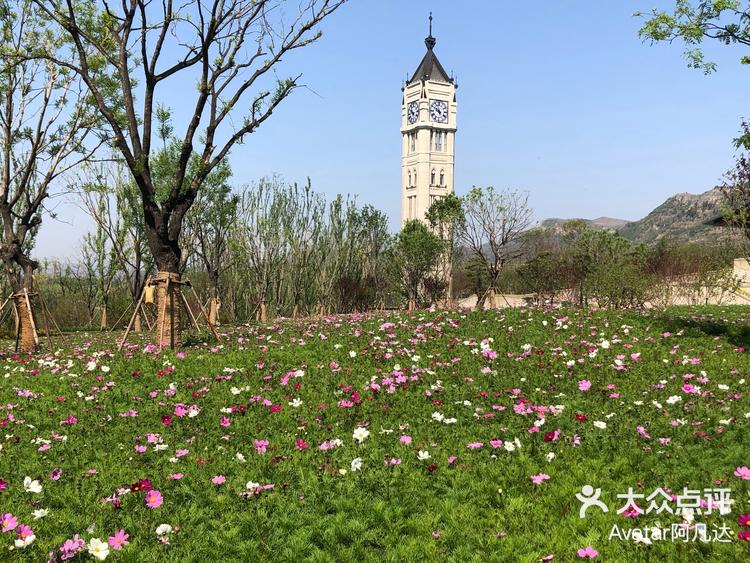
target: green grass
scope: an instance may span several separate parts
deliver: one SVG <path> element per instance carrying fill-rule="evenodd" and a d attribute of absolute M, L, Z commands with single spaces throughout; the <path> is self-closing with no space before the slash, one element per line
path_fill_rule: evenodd
<path fill-rule="evenodd" d="M 750 512 L 750 482 L 735 476 L 737 468 L 750 465 L 749 426 L 750 314 L 743 307 L 712 307 L 648 313 L 513 310 L 466 314 L 401 314 L 330 318 L 316 322 L 227 329 L 223 347 L 202 344 L 185 349 L 186 357 L 146 352 L 142 342 L 125 356 L 113 352 L 115 344 L 81 334 L 66 349 L 33 358 L 4 357 L 0 390 L 0 478 L 9 484 L 0 494 L 0 510 L 31 526 L 37 539 L 28 547 L 12 550 L 17 530 L 0 534 L 0 560 L 43 560 L 74 535 L 105 540 L 123 528 L 131 543 L 108 557 L 125 561 L 303 560 L 308 561 L 533 561 L 554 553 L 556 561 L 578 560 L 577 549 L 592 545 L 604 561 L 744 561 L 750 554 L 750 542 L 738 541 L 738 515 Z M 654 541 L 651 545 L 607 539 L 614 524 L 627 528 L 681 523 L 680 515 L 648 513 L 633 519 L 614 513 L 624 503 L 615 496 L 631 487 L 650 495 L 658 486 L 678 494 L 685 488 L 729 487 L 734 503 L 730 514 L 695 515 L 708 529 L 725 524 L 731 532 L 730 543 Z M 579 518 L 575 495 L 585 483 L 599 488 L 611 511 Z M 103 500 L 141 479 L 149 479 L 165 500 L 159 508 L 147 508 L 142 491 L 122 494 L 120 509 Z M 558 415 L 547 411 L 538 432 L 529 432 L 541 415 L 514 412 L 521 399 L 530 407 L 564 407 Z M 176 417 L 176 404 L 199 406 L 196 417 Z M 24 477 L 38 479 L 44 490 L 39 494 L 23 491 Z M 168 545 L 158 540 L 155 530 L 161 523 L 173 526 Z M 366 425 L 370 435 L 359 445 L 352 437 L 357 425 Z M 242 496 L 249 481 L 275 488 Z M 168 447 L 157 452 L 145 437 L 157 433 Z M 521 443 L 514 451 L 492 447 L 490 440 Z M 481 341 L 488 338 L 496 359 L 483 356 Z M 266 453 L 257 453 L 253 440 L 269 440 Z M 323 452 L 318 446 L 336 438 L 341 446 Z M 551 477 L 537 486 L 530 479 L 541 472 Z M 685 382 L 701 387 L 695 395 L 682 390 Z M 33 510 L 48 509 L 49 515 L 34 521 Z M 63 470 L 57 482 L 48 476 L 55 467 Z M 350 469 L 354 458 L 363 460 L 360 471 Z M 436 422 L 436 411 L 456 423 Z M 223 485 L 211 484 L 217 474 L 227 478 Z M 587 392 L 578 389 L 581 380 L 592 382 Z M 231 406 L 244 406 L 245 413 L 224 411 Z M 545 434 L 557 430 L 557 440 L 545 441 Z M 419 450 L 430 452 L 430 459 L 418 460 Z M 146 453 L 135 452 L 135 445 L 147 445 Z M 77 424 L 60 425 L 70 415 Z M 296 438 L 309 446 L 300 451 Z M 138 416 L 120 416 L 132 409 Z"/>

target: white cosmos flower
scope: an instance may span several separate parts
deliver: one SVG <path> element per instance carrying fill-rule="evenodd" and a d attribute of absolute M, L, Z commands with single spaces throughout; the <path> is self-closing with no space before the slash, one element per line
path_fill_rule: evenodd
<path fill-rule="evenodd" d="M 357 356 L 357 352 L 352 350 L 349 353 L 350 358 L 355 358 Z"/>
<path fill-rule="evenodd" d="M 724 391 L 729 390 L 729 386 L 724 384 L 719 384 L 717 388 Z"/>
<path fill-rule="evenodd" d="M 170 534 L 173 530 L 172 526 L 168 524 L 161 524 L 156 528 L 156 532 L 157 536 L 161 536 L 165 535 Z"/>
<path fill-rule="evenodd" d="M 550 462 L 556 457 L 556 454 L 553 452 L 549 452 L 546 456 L 547 461 Z"/>
<path fill-rule="evenodd" d="M 682 399 L 681 397 L 677 395 L 672 395 L 674 396 L 671 396 L 665 401 L 669 404 L 675 404 L 678 402 L 682 401 Z"/>
<path fill-rule="evenodd" d="M 246 484 L 246 489 L 249 490 L 253 490 L 258 488 L 259 486 L 260 488 L 260 484 L 252 481 L 248 481 Z"/>
<path fill-rule="evenodd" d="M 444 424 L 455 424 L 457 421 L 457 419 L 455 418 L 446 418 L 443 420 Z"/>
<path fill-rule="evenodd" d="M 422 461 L 432 458 L 429 452 L 424 450 L 420 450 L 418 453 L 418 459 Z"/>
<path fill-rule="evenodd" d="M 300 398 L 296 398 L 291 401 L 288 404 L 293 407 L 296 408 L 300 407 L 303 403 Z"/>
<path fill-rule="evenodd" d="M 435 412 L 431 414 L 432 418 L 432 419 L 438 422 L 442 422 L 444 418 L 444 416 L 442 413 L 438 412 Z"/>
<path fill-rule="evenodd" d="M 352 460 L 351 465 L 351 471 L 354 472 L 361 470 L 363 463 L 361 458 L 356 458 Z"/>
<path fill-rule="evenodd" d="M 14 543 L 16 548 L 20 548 L 18 549 L 24 548 L 34 542 L 35 538 L 35 536 L 32 532 L 32 534 L 28 535 L 25 539 L 17 538 Z"/>
<path fill-rule="evenodd" d="M 508 442 L 504 442 L 503 446 L 506 451 L 511 452 L 515 450 L 516 448 L 515 444 L 513 442 L 507 441 Z"/>
<path fill-rule="evenodd" d="M 110 372 L 111 367 L 105 365 L 104 366 L 100 366 L 102 367 L 100 368 L 102 372 L 106 373 Z"/>
<path fill-rule="evenodd" d="M 49 511 L 48 509 L 37 509 L 32 512 L 32 514 L 35 520 L 41 519 L 42 518 L 48 515 Z"/>
<path fill-rule="evenodd" d="M 109 554 L 109 544 L 97 538 L 91 538 L 88 543 L 88 551 L 90 555 L 97 559 L 101 560 L 105 560 Z"/>
<path fill-rule="evenodd" d="M 610 347 L 610 342 L 607 340 L 602 340 L 600 344 L 601 348 L 605 349 L 609 349 Z"/>
<path fill-rule="evenodd" d="M 602 429 L 606 429 L 607 428 L 607 424 L 605 422 L 601 421 L 594 421 L 593 424 L 596 428 Z"/>
<path fill-rule="evenodd" d="M 354 431 L 352 436 L 358 443 L 362 443 L 369 435 L 369 431 L 365 428 L 361 427 L 357 427 Z"/>
<path fill-rule="evenodd" d="M 23 483 L 24 489 L 26 492 L 35 493 L 41 493 L 42 487 L 38 480 L 32 480 L 30 477 L 26 476 Z"/>
<path fill-rule="evenodd" d="M 89 362 L 88 362 L 86 367 L 87 371 L 92 371 L 96 369 L 96 365 L 97 365 L 95 361 L 91 361 Z"/>
<path fill-rule="evenodd" d="M 242 463 L 244 463 L 246 462 L 246 458 L 245 457 L 242 453 L 238 452 L 237 452 L 235 456 L 238 461 Z"/>

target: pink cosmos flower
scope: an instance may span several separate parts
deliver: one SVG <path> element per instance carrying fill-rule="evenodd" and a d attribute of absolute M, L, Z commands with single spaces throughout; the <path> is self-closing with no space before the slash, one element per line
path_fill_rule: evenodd
<path fill-rule="evenodd" d="M 66 560 L 71 559 L 76 556 L 77 553 L 81 551 L 85 548 L 85 542 L 80 538 L 78 534 L 75 534 L 73 539 L 67 539 L 64 543 L 59 549 L 62 554 L 61 557 L 62 560 Z"/>
<path fill-rule="evenodd" d="M 269 445 L 269 441 L 267 440 L 260 440 L 254 439 L 254 445 L 256 449 L 256 450 L 259 454 L 263 454 L 266 453 L 267 447 Z"/>
<path fill-rule="evenodd" d="M 227 427 L 231 425 L 231 421 L 229 418 L 222 416 L 220 420 L 220 425 L 223 427 Z"/>
<path fill-rule="evenodd" d="M 584 392 L 589 390 L 590 389 L 592 384 L 589 380 L 580 380 L 578 384 L 579 389 Z"/>
<path fill-rule="evenodd" d="M 400 436 L 400 442 L 406 445 L 410 445 L 412 442 L 412 437 L 408 435 L 404 435 Z"/>
<path fill-rule="evenodd" d="M 550 480 L 550 476 L 544 473 L 539 473 L 539 474 L 530 476 L 532 481 L 534 485 L 539 485 L 546 480 Z"/>
<path fill-rule="evenodd" d="M 145 499 L 147 507 L 153 509 L 157 508 L 163 504 L 163 498 L 159 490 L 150 490 L 146 495 Z"/>
<path fill-rule="evenodd" d="M 682 391 L 688 394 L 695 394 L 699 393 L 699 389 L 690 383 L 684 383 L 682 387 Z"/>
<path fill-rule="evenodd" d="M 144 453 L 147 451 L 147 447 L 144 445 L 136 445 L 135 444 L 134 449 L 137 453 Z"/>
<path fill-rule="evenodd" d="M 741 466 L 743 467 L 739 467 L 735 470 L 734 475 L 744 480 L 750 480 L 750 469 L 746 466 Z"/>
<path fill-rule="evenodd" d="M 296 447 L 301 451 L 302 451 L 308 448 L 309 444 L 303 440 L 299 438 L 296 438 L 295 441 Z"/>
<path fill-rule="evenodd" d="M 497 439 L 494 439 L 490 440 L 490 445 L 491 445 L 494 450 L 503 446 L 503 440 Z"/>
<path fill-rule="evenodd" d="M 182 457 L 188 454 L 189 452 L 189 450 L 185 449 L 177 449 L 175 453 L 176 457 Z"/>
<path fill-rule="evenodd" d="M 128 540 L 129 536 L 124 530 L 118 530 L 113 537 L 109 537 L 108 542 L 110 546 L 113 550 L 121 550 L 123 546 L 130 544 L 127 540 Z"/>
<path fill-rule="evenodd" d="M 481 442 L 473 442 L 471 443 L 467 443 L 466 446 L 467 448 L 472 449 L 478 449 L 482 448 L 484 444 Z"/>
<path fill-rule="evenodd" d="M 221 485 L 226 482 L 226 478 L 222 475 L 216 475 L 211 480 L 214 485 Z"/>
<path fill-rule="evenodd" d="M 8 532 L 14 530 L 17 526 L 17 518 L 10 513 L 5 513 L 0 518 L 0 523 L 2 523 L 2 532 Z"/>
<path fill-rule="evenodd" d="M 169 478 L 173 480 L 177 480 L 182 479 L 184 475 L 181 473 L 173 473 L 169 475 Z"/>
<path fill-rule="evenodd" d="M 584 548 L 578 549 L 577 553 L 580 558 L 594 558 L 598 556 L 598 553 L 592 546 L 588 546 Z"/>
<path fill-rule="evenodd" d="M 457 457 L 458 456 L 449 456 L 447 460 L 450 465 L 451 463 L 451 465 L 456 461 Z"/>
<path fill-rule="evenodd" d="M 34 535 L 33 531 L 31 527 L 25 524 L 21 524 L 16 530 L 19 539 L 23 541 L 30 536 Z"/>

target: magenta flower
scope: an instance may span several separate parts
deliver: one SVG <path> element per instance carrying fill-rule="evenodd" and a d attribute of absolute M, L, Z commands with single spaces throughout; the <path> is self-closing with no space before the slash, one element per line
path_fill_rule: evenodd
<path fill-rule="evenodd" d="M 17 526 L 17 518 L 10 513 L 5 513 L 0 518 L 0 522 L 2 525 L 2 532 L 8 532 L 14 530 Z"/>
<path fill-rule="evenodd" d="M 589 380 L 580 380 L 578 384 L 579 389 L 584 392 L 589 390 L 590 389 L 592 384 Z"/>
<path fill-rule="evenodd" d="M 109 537 L 108 542 L 110 546 L 113 550 L 121 550 L 123 546 L 130 544 L 127 540 L 128 540 L 129 536 L 124 530 L 118 530 L 113 537 Z"/>
<path fill-rule="evenodd" d="M 220 419 L 220 425 L 223 427 L 227 427 L 231 425 L 231 421 L 229 418 L 222 416 Z"/>
<path fill-rule="evenodd" d="M 591 546 L 588 546 L 584 548 L 578 549 L 577 553 L 580 558 L 594 558 L 598 556 L 598 552 Z"/>
<path fill-rule="evenodd" d="M 0 479 L 0 491 L 6 490 L 8 487 L 8 482 L 2 479 Z"/>
<path fill-rule="evenodd" d="M 263 454 L 266 453 L 267 447 L 269 445 L 269 441 L 267 440 L 260 440 L 254 439 L 254 445 L 256 449 L 256 450 L 259 454 Z"/>
<path fill-rule="evenodd" d="M 539 485 L 546 480 L 550 480 L 550 476 L 544 473 L 539 473 L 539 474 L 530 476 L 532 481 L 534 485 Z"/>
<path fill-rule="evenodd" d="M 750 480 L 750 469 L 746 466 L 741 466 L 743 467 L 739 467 L 735 470 L 734 475 L 744 480 Z"/>
<path fill-rule="evenodd" d="M 65 560 L 72 559 L 78 553 L 85 548 L 85 542 L 80 538 L 78 534 L 75 534 L 72 540 L 68 538 L 64 543 L 59 549 L 62 554 L 60 559 Z"/>
<path fill-rule="evenodd" d="M 214 485 L 221 485 L 226 482 L 226 478 L 222 475 L 216 475 L 211 480 Z"/>
<path fill-rule="evenodd" d="M 145 499 L 147 507 L 153 509 L 157 508 L 163 504 L 163 498 L 159 490 L 150 490 L 146 495 Z"/>

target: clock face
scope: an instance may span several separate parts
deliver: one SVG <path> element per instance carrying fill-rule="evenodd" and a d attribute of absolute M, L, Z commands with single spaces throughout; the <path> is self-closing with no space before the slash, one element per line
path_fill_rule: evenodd
<path fill-rule="evenodd" d="M 411 101 L 408 106 L 407 114 L 408 124 L 415 124 L 419 117 L 419 103 L 416 101 Z"/>
<path fill-rule="evenodd" d="M 448 105 L 446 101 L 440 100 L 431 100 L 429 106 L 429 112 L 430 118 L 433 122 L 442 123 L 448 123 Z"/>

